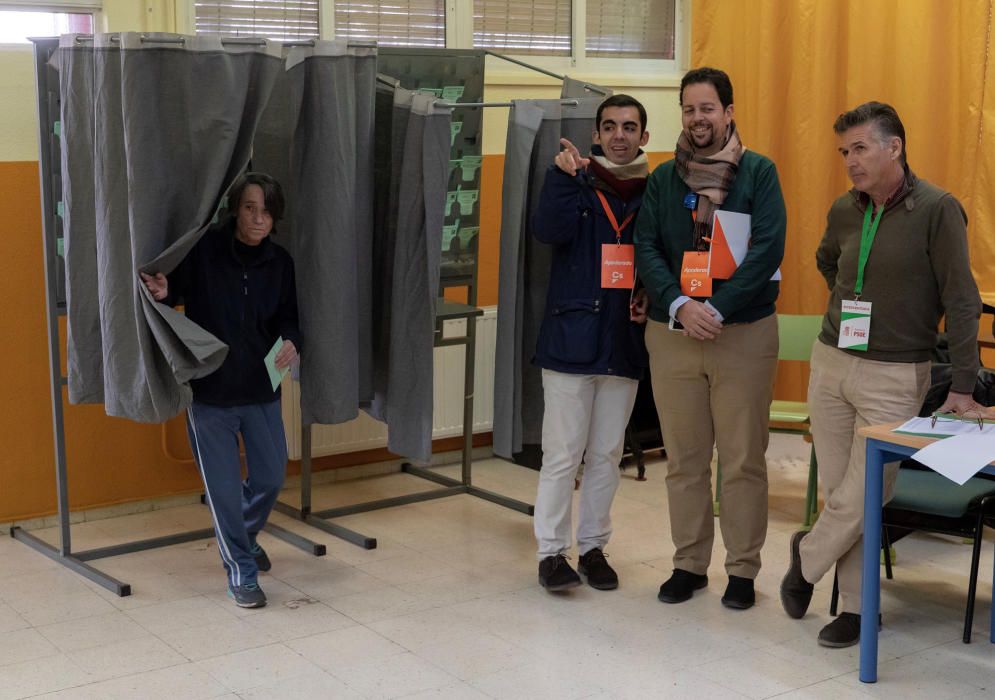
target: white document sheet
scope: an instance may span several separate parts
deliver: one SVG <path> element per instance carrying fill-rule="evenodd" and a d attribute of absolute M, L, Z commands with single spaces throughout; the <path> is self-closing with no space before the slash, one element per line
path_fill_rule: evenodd
<path fill-rule="evenodd" d="M 974 433 L 962 434 L 935 442 L 913 454 L 912 458 L 929 467 L 959 485 L 963 484 L 995 459 L 995 430 L 979 431 L 975 424 Z"/>
<path fill-rule="evenodd" d="M 736 267 L 742 263 L 749 249 L 751 236 L 751 215 L 742 213 L 722 210 L 716 210 L 713 218 L 713 229 L 715 225 L 714 220 L 718 220 Z M 779 267 L 772 276 L 770 281 L 779 281 L 783 278 Z M 711 259 L 709 265 L 709 276 L 711 276 Z"/>

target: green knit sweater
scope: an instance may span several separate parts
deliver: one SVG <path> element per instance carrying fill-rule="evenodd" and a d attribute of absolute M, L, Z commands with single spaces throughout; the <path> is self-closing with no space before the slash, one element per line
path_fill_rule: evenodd
<path fill-rule="evenodd" d="M 867 262 L 861 299 L 872 303 L 871 326 L 867 352 L 848 350 L 851 354 L 881 361 L 916 362 L 929 360 L 936 345 L 939 320 L 945 314 L 953 373 L 952 390 L 969 394 L 974 389 L 979 362 L 977 340 L 981 300 L 969 263 L 965 212 L 954 196 L 910 174 L 906 192 L 887 203 Z M 863 218 L 869 198 L 853 190 L 836 200 L 828 213 L 826 230 L 815 256 L 831 294 L 819 339 L 828 345 L 837 347 L 842 299 L 853 300 Z"/>
<path fill-rule="evenodd" d="M 740 160 L 737 176 L 720 209 L 751 215 L 751 246 L 746 256 L 730 280 L 713 280 L 713 296 L 708 300 L 722 315 L 725 323 L 752 322 L 773 314 L 780 284 L 770 280 L 783 258 L 786 224 L 786 211 L 775 166 L 768 158 L 747 150 Z M 651 301 L 650 318 L 662 322 L 668 322 L 670 305 L 680 296 L 680 268 L 684 253 L 693 249 L 693 223 L 691 211 L 682 204 L 690 190 L 675 170 L 675 162 L 671 160 L 659 166 L 649 178 L 643 198 L 634 238 L 636 249 L 636 268 Z"/>

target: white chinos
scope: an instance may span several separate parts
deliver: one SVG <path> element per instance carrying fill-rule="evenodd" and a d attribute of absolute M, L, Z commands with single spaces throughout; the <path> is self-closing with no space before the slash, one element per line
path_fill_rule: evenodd
<path fill-rule="evenodd" d="M 625 429 L 634 404 L 638 387 L 638 380 L 613 376 L 570 374 L 542 369 L 545 406 L 542 431 L 543 458 L 535 507 L 534 526 L 540 560 L 564 552 L 571 544 L 571 510 L 575 476 L 582 459 L 585 466 L 580 492 L 580 509 L 577 539 L 579 555 L 596 548 L 604 549 L 611 535 L 610 508 L 619 483 L 619 465 L 623 451 Z"/>

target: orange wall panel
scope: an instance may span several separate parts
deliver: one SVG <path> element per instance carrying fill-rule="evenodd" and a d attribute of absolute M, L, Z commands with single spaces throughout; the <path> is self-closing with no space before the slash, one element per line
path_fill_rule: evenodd
<path fill-rule="evenodd" d="M 480 217 L 478 272 L 478 306 L 491 306 L 498 304 L 498 273 L 500 253 L 501 210 L 504 166 L 505 160 L 504 154 L 483 155 L 481 179 Z"/>
<path fill-rule="evenodd" d="M 0 422 L 7 433 L 0 470 L 0 521 L 33 517 L 55 511 L 55 466 L 45 305 L 45 282 L 38 186 L 38 162 L 0 163 L 0 186 L 8 199 L 9 233 L 0 240 L 0 258 L 3 262 L 3 273 L 0 277 L 5 305 L 2 324 L 4 341 L 0 366 L 0 386 L 4 387 L 0 410 Z M 197 489 L 199 480 L 192 466 L 172 463 L 160 450 L 160 425 L 143 425 L 105 415 L 102 406 L 70 406 L 64 401 L 67 466 L 70 476 L 69 502 L 74 508 L 109 504 Z"/>
<path fill-rule="evenodd" d="M 0 463 L 0 521 L 30 518 L 56 511 L 54 454 L 39 187 L 37 161 L 22 162 L 0 162 L 0 187 L 8 199 L 8 234 L 0 238 L 0 260 L 4 261 L 0 285 L 5 307 L 1 323 L 3 342 L 0 358 L 0 384 L 3 388 L 0 417 L 6 437 Z M 161 427 L 108 417 L 100 405 L 72 406 L 63 401 L 71 507 L 75 509 L 196 491 L 201 482 L 193 464 L 176 463 L 165 455 L 161 446 Z M 181 418 L 167 424 L 171 447 L 179 456 L 188 456 Z M 65 323 L 60 318 L 60 352 L 64 355 Z"/>
<path fill-rule="evenodd" d="M 2 318 L 2 355 L 0 359 L 0 421 L 6 437 L 0 456 L 0 520 L 15 513 L 33 514 L 47 510 L 54 493 L 53 444 L 50 426 L 51 415 L 47 377 L 48 355 L 45 325 L 45 307 L 37 162 L 0 163 L 0 187 L 6 196 L 7 228 L 0 240 L 0 282 L 5 309 Z"/>

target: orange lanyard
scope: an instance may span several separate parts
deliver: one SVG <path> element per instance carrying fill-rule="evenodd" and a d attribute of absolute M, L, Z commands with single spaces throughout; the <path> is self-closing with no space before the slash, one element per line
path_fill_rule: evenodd
<path fill-rule="evenodd" d="M 595 190 L 598 197 L 607 216 L 612 227 L 616 234 L 616 240 L 617 244 L 621 244 L 622 232 L 625 228 L 634 218 L 636 212 L 631 212 L 623 221 L 621 225 L 619 225 L 616 218 L 603 193 L 599 190 Z"/>

